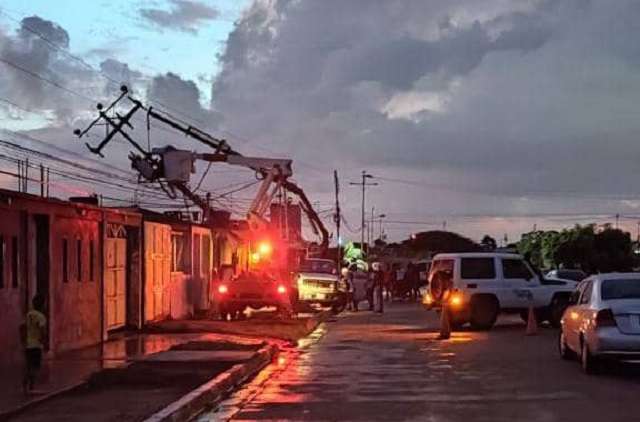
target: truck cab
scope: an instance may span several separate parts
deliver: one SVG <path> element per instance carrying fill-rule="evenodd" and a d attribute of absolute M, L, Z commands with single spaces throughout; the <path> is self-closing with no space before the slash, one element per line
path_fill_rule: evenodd
<path fill-rule="evenodd" d="M 340 301 L 340 297 L 338 289 L 339 276 L 334 260 L 310 258 L 300 262 L 297 272 L 296 285 L 298 292 L 298 300 L 300 304 L 311 305 L 319 305 L 325 307 L 332 307 Z"/>

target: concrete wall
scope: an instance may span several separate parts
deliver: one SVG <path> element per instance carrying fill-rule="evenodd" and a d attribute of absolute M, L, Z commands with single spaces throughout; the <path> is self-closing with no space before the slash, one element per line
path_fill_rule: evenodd
<path fill-rule="evenodd" d="M 50 304 L 51 346 L 54 353 L 94 345 L 102 340 L 103 327 L 102 323 L 103 313 L 99 311 L 102 307 L 102 267 L 100 257 L 100 241 L 101 237 L 100 224 L 101 212 L 91 212 L 84 215 L 74 215 L 74 209 L 59 208 L 51 217 L 50 246 Z M 93 242 L 93 268 L 91 267 L 90 250 Z M 67 247 L 66 264 L 63 247 L 66 241 Z M 66 265 L 67 280 L 63 279 Z"/>

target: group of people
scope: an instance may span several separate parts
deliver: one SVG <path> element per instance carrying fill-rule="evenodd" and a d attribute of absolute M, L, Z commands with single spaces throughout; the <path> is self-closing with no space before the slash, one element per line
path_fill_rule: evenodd
<path fill-rule="evenodd" d="M 420 278 L 420 272 L 417 266 L 410 262 L 404 267 L 399 263 L 387 264 L 384 274 L 384 281 L 385 297 L 387 301 L 391 301 L 395 298 L 402 300 L 420 300 L 420 289 L 423 283 Z"/>
<path fill-rule="evenodd" d="M 359 302 L 366 300 L 369 306 L 369 310 L 373 311 L 375 302 L 379 303 L 379 312 L 382 312 L 382 301 L 390 302 L 396 299 L 407 301 L 419 300 L 422 284 L 418 267 L 409 262 L 406 267 L 396 263 L 387 263 L 373 262 L 369 269 L 365 263 L 358 264 L 354 263 L 342 269 L 341 279 L 345 286 L 348 293 L 347 310 L 358 311 Z"/>

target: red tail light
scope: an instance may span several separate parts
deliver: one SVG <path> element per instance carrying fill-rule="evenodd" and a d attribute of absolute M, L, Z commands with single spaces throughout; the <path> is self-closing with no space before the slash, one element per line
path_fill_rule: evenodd
<path fill-rule="evenodd" d="M 597 312 L 595 320 L 595 325 L 598 327 L 616 326 L 616 322 L 613 313 L 611 309 L 605 309 Z"/>
<path fill-rule="evenodd" d="M 277 292 L 280 294 L 285 294 L 287 291 L 286 287 L 282 285 L 279 285 L 277 289 Z"/>
<path fill-rule="evenodd" d="M 223 294 L 224 294 L 228 293 L 228 287 L 225 285 L 220 285 L 218 288 L 218 293 Z"/>

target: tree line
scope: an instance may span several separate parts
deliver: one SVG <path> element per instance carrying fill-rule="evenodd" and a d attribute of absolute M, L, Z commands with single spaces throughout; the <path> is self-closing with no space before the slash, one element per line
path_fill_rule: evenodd
<path fill-rule="evenodd" d="M 536 231 L 523 234 L 517 245 L 518 252 L 524 256 L 529 256 L 531 261 L 540 268 L 549 269 L 565 268 L 580 269 L 590 274 L 620 271 L 631 271 L 636 264 L 635 250 L 630 233 L 613 228 L 609 225 L 600 228 L 594 224 L 587 225 L 577 225 L 572 228 L 559 231 Z"/>

